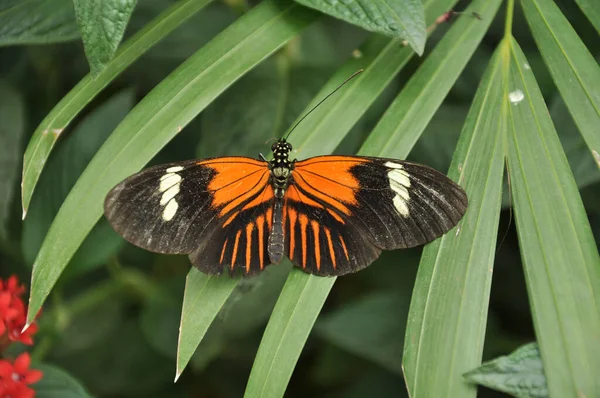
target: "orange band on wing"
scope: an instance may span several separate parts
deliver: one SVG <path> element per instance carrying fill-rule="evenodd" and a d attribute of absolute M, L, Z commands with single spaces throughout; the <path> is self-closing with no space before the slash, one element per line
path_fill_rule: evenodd
<path fill-rule="evenodd" d="M 246 210 L 251 208 L 262 204 L 273 199 L 274 195 L 272 186 L 270 184 L 266 184 L 268 185 L 263 186 L 263 192 L 261 193 L 252 200 L 245 205 L 242 209 L 242 210 Z"/>
<path fill-rule="evenodd" d="M 287 213 L 287 214 L 289 218 L 289 226 L 290 224 L 289 233 L 289 259 L 293 259 L 295 248 L 295 228 L 298 214 L 296 210 L 290 207 Z"/>
<path fill-rule="evenodd" d="M 286 194 L 286 198 L 294 201 L 299 202 L 311 207 L 322 208 L 324 207 L 318 202 L 312 199 L 301 192 L 293 185 L 287 189 Z"/>
<path fill-rule="evenodd" d="M 234 243 L 232 258 L 230 267 L 233 271 L 235 263 L 235 262 L 237 255 L 239 240 L 242 231 L 238 230 L 236 234 L 236 235 Z"/>
<path fill-rule="evenodd" d="M 308 219 L 306 215 L 304 214 L 299 214 L 299 221 L 301 233 L 302 258 L 302 264 L 303 268 L 306 268 L 307 252 L 307 231 Z"/>
<path fill-rule="evenodd" d="M 219 263 L 222 264 L 223 262 L 225 252 L 228 240 L 229 239 L 226 239 L 223 245 L 222 251 L 221 254 Z"/>
<path fill-rule="evenodd" d="M 330 230 L 328 228 L 324 228 L 325 234 L 327 239 L 328 247 L 334 270 L 337 268 L 335 252 L 332 241 L 331 236 Z"/>
<path fill-rule="evenodd" d="M 322 192 L 326 192 L 330 195 L 334 196 L 335 200 L 350 204 L 356 204 L 355 192 L 360 188 L 359 182 L 350 171 L 351 168 L 359 164 L 367 163 L 369 160 L 364 158 L 348 156 L 320 156 L 301 161 L 296 163 L 292 175 L 301 177 L 293 179 L 297 182 L 295 183 L 308 185 L 315 190 Z"/>
<path fill-rule="evenodd" d="M 344 252 L 347 260 L 349 260 L 349 256 L 347 248 L 344 240 L 340 234 L 339 239 L 340 241 Z"/>
<path fill-rule="evenodd" d="M 241 157 L 224 157 L 216 159 L 201 161 L 196 164 L 212 169 L 215 173 L 207 185 L 207 189 L 212 193 L 213 197 L 212 204 L 214 208 L 221 208 L 219 215 L 223 216 L 245 201 L 249 198 L 260 193 L 266 188 L 270 189 L 271 197 L 273 193 L 268 184 L 269 175 L 268 162 Z M 270 197 L 267 190 L 267 195 L 260 195 L 251 201 L 256 205 L 270 199 Z"/>
<path fill-rule="evenodd" d="M 264 265 L 264 242 L 263 244 L 264 236 L 264 226 L 265 220 L 263 215 L 259 215 L 256 219 L 256 223 L 258 231 L 258 240 L 259 258 L 261 271 L 263 269 Z"/>
<path fill-rule="evenodd" d="M 252 232 L 254 228 L 254 224 L 251 222 L 247 224 L 246 229 L 246 265 L 245 270 L 246 268 L 246 273 L 250 273 L 250 268 L 252 256 L 252 244 L 251 246 L 252 238 Z"/>
<path fill-rule="evenodd" d="M 321 260 L 320 249 L 319 230 L 320 230 L 318 222 L 314 220 L 311 220 L 311 226 L 313 231 L 314 239 L 314 246 L 315 254 L 316 266 L 317 270 L 320 270 Z"/>

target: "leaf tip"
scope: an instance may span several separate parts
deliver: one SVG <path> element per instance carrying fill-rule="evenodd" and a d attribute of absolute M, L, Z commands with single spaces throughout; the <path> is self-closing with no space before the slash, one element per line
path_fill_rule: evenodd
<path fill-rule="evenodd" d="M 177 370 L 175 375 L 174 382 L 175 383 L 177 382 L 182 373 L 182 371 L 178 370 Z"/>
<path fill-rule="evenodd" d="M 30 327 L 31 323 L 28 321 L 24 326 L 21 331 L 21 334 L 25 333 L 28 328 Z"/>

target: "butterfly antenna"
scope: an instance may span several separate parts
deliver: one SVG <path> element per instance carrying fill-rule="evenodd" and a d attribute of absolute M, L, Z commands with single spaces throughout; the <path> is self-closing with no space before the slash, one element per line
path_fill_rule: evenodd
<path fill-rule="evenodd" d="M 342 82 L 339 86 L 326 96 L 320 101 L 303 116 L 300 119 L 285 136 L 282 140 L 286 140 L 289 136 L 300 123 L 307 117 L 317 108 L 330 97 L 334 94 L 340 89 L 347 83 L 358 75 L 364 71 L 364 69 L 359 69 L 349 77 Z"/>

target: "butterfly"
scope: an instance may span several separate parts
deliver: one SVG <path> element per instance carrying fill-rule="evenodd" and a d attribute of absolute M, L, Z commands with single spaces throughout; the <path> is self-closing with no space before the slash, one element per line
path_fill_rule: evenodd
<path fill-rule="evenodd" d="M 355 272 L 368 266 L 385 250 L 414 247 L 434 240 L 453 228 L 465 214 L 468 202 L 466 193 L 459 185 L 441 173 L 427 166 L 411 162 L 385 158 L 357 156 L 319 156 L 299 161 L 290 159 L 291 145 L 284 137 L 272 144 L 273 159 L 230 156 L 171 163 L 148 168 L 122 181 L 108 193 L 104 205 L 105 214 L 112 227 L 130 243 L 153 252 L 172 254 L 188 254 L 192 264 L 206 274 L 232 274 L 254 275 L 287 257 L 303 271 L 320 276 L 336 276 Z"/>

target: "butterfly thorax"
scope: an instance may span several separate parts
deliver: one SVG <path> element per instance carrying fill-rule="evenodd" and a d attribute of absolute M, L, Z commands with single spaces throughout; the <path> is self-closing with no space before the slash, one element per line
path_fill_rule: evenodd
<path fill-rule="evenodd" d="M 271 171 L 271 180 L 273 187 L 275 197 L 281 199 L 284 195 L 289 182 L 289 178 L 294 167 L 294 161 L 289 161 L 289 154 L 293 147 L 283 139 L 281 139 L 273 144 L 271 148 L 273 153 L 273 158 L 269 163 L 269 167 Z"/>

